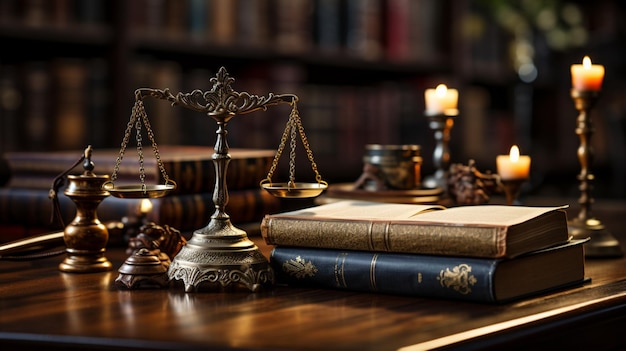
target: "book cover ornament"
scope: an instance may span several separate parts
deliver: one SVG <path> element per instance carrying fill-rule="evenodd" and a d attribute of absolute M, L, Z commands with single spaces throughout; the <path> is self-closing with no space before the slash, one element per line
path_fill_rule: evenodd
<path fill-rule="evenodd" d="M 477 283 L 478 279 L 472 272 L 472 266 L 466 262 L 460 264 L 451 266 L 441 269 L 436 278 L 441 287 L 453 290 L 462 295 L 469 295 L 472 291 L 472 287 Z M 313 278 L 319 271 L 316 265 L 310 260 L 305 260 L 300 255 L 284 262 L 282 265 L 282 271 L 286 274 L 296 279 L 300 279 Z M 339 277 L 343 278 L 342 267 L 344 266 L 347 253 L 343 253 L 337 261 L 337 266 L 335 266 L 335 272 L 339 274 Z M 422 274 L 417 274 L 417 283 L 423 283 L 423 278 Z M 372 260 L 372 268 L 376 263 L 376 254 Z M 343 282 L 341 286 L 348 287 L 345 283 L 345 279 L 338 279 Z M 375 280 L 371 280 L 372 286 L 375 286 Z"/>

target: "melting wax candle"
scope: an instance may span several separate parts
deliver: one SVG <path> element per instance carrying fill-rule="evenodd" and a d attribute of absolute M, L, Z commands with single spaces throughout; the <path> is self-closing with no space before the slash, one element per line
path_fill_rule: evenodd
<path fill-rule="evenodd" d="M 602 86 L 605 71 L 604 66 L 591 63 L 591 59 L 587 56 L 584 56 L 582 64 L 575 64 L 571 66 L 572 85 L 574 89 L 581 91 L 599 91 Z"/>
<path fill-rule="evenodd" d="M 524 155 L 520 155 L 519 149 L 517 145 L 513 145 L 510 150 L 510 155 L 498 155 L 496 160 L 497 162 L 497 172 L 503 180 L 512 179 L 525 179 L 529 177 L 529 172 L 531 160 L 530 156 Z"/>
<path fill-rule="evenodd" d="M 458 114 L 457 106 L 458 102 L 458 89 L 450 89 L 444 84 L 440 84 L 434 89 L 426 89 L 425 96 L 426 114 L 429 115 L 445 114 L 450 115 L 454 115 Z"/>

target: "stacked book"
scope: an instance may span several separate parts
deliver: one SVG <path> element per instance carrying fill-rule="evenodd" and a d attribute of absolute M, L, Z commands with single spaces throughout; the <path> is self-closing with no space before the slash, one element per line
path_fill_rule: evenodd
<path fill-rule="evenodd" d="M 353 200 L 346 200 L 308 208 L 264 216 L 261 225 L 261 233 L 266 243 L 273 246 L 270 257 L 270 263 L 276 274 L 278 283 L 302 287 L 331 288 L 489 303 L 501 303 L 579 285 L 586 281 L 584 266 L 584 240 L 571 240 L 568 233 L 565 207 L 543 207 L 488 205 L 463 206 L 447 208 L 437 205 L 398 204 Z"/>
<path fill-rule="evenodd" d="M 159 155 L 169 179 L 177 182 L 177 188 L 165 197 L 150 199 L 153 208 L 145 215 L 150 221 L 171 226 L 185 232 L 196 230 L 206 226 L 215 210 L 213 195 L 215 184 L 215 170 L 212 158 L 214 151 L 213 147 L 195 146 L 159 146 Z M 11 176 L 6 186 L 0 188 L 0 226 L 31 228 L 31 233 L 38 228 L 58 230 L 58 223 L 51 223 L 52 205 L 49 195 L 54 179 L 74 165 L 82 155 L 82 150 L 70 151 L 28 152 L 8 152 L 3 155 L 10 168 Z M 231 157 L 226 174 L 226 182 L 229 196 L 226 211 L 235 225 L 256 222 L 256 228 L 263 215 L 281 210 L 281 201 L 259 187 L 259 182 L 266 177 L 274 158 L 275 150 L 234 148 L 228 151 Z M 125 217 L 140 215 L 142 199 L 122 199 L 109 196 L 100 203 L 97 211 L 99 219 L 103 222 L 120 220 Z M 138 154 L 129 148 L 125 153 L 120 163 L 115 184 L 140 184 L 140 170 Z M 94 172 L 98 175 L 112 175 L 120 150 L 106 149 L 93 149 L 92 160 L 95 165 Z M 164 184 L 164 179 L 152 150 L 145 150 L 143 156 L 145 184 Z M 60 190 L 58 195 L 64 223 L 68 225 L 75 215 L 77 206 Z M 77 165 L 69 174 L 79 174 L 83 172 L 82 165 Z"/>

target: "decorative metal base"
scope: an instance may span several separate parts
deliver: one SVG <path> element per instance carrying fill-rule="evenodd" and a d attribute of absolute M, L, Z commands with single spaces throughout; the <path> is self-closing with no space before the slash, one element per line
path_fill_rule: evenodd
<path fill-rule="evenodd" d="M 622 257 L 623 253 L 619 242 L 605 227 L 598 219 L 587 219 L 585 222 L 577 218 L 568 222 L 569 232 L 575 239 L 590 238 L 589 242 L 585 244 L 585 256 L 591 258 L 607 258 Z"/>
<path fill-rule="evenodd" d="M 168 273 L 170 281 L 179 280 L 183 282 L 186 292 L 194 292 L 208 290 L 212 291 L 235 290 L 239 288 L 244 288 L 254 292 L 273 285 L 275 280 L 274 273 L 270 266 L 268 261 L 253 242 L 249 240 L 245 231 L 235 228 L 228 219 L 219 219 L 213 218 L 205 228 L 195 231 L 189 241 L 174 258 L 169 266 Z"/>

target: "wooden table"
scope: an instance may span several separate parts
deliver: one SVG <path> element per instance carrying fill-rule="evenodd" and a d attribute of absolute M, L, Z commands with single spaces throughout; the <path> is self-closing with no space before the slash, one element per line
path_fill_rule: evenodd
<path fill-rule="evenodd" d="M 620 349 L 626 347 L 626 258 L 587 259 L 586 274 L 593 281 L 581 287 L 503 305 L 494 305 L 328 290 L 302 289 L 280 286 L 259 293 L 241 292 L 188 293 L 174 289 L 125 291 L 117 289 L 113 283 L 118 274 L 116 270 L 126 257 L 121 248 L 111 248 L 106 252 L 116 268 L 108 273 L 74 274 L 62 273 L 56 268 L 63 256 L 24 262 L 0 261 L 0 350 L 7 350 L 40 347 L 47 350 L 109 349 L 128 350 L 356 350 L 493 349 L 521 350 L 574 347 L 578 349 Z M 602 218 L 624 246 L 626 242 L 624 206 L 611 204 L 604 209 Z M 252 237 L 266 254 L 269 250 L 258 237 Z"/>

